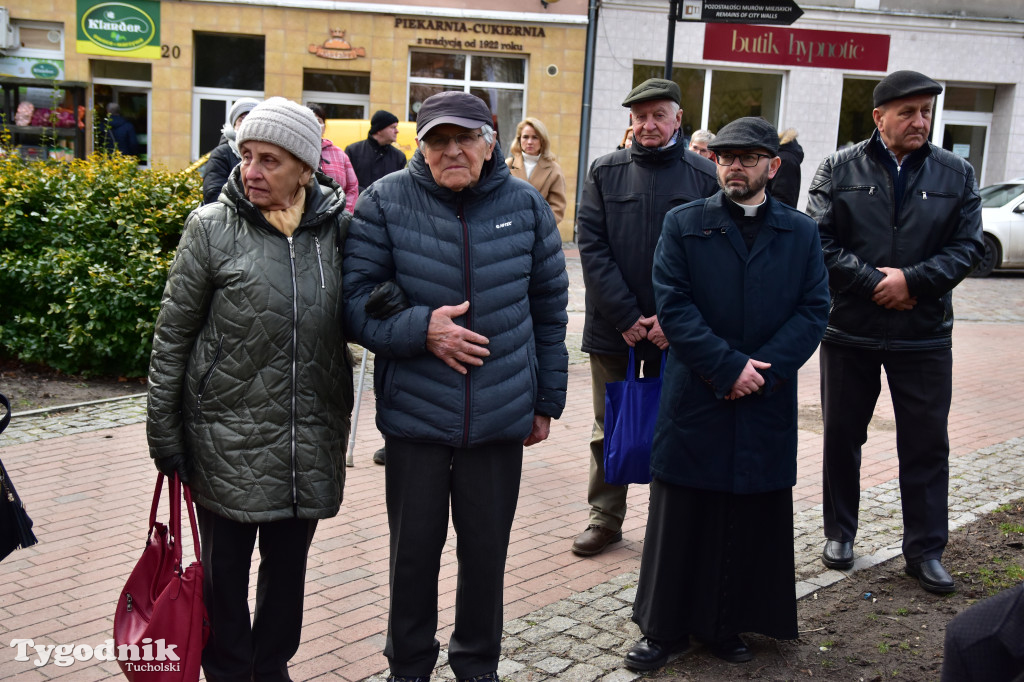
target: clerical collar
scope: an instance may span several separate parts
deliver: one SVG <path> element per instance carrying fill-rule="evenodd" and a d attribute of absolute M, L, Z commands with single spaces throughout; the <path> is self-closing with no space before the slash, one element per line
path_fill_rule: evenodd
<path fill-rule="evenodd" d="M 760 203 L 756 205 L 741 204 L 727 197 L 728 200 L 736 207 L 741 210 L 743 215 L 750 218 L 758 216 L 761 208 L 765 206 L 767 198 L 766 194 Z"/>

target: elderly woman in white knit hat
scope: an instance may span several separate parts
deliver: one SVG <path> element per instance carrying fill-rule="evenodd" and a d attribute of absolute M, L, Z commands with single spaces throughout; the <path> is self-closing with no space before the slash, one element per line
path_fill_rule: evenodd
<path fill-rule="evenodd" d="M 260 101 L 250 97 L 242 97 L 235 101 L 229 109 L 228 117 L 222 128 L 222 134 L 219 145 L 211 151 L 208 159 L 203 168 L 203 203 L 208 204 L 216 201 L 231 171 L 241 161 L 241 155 L 238 149 L 236 137 L 239 128 L 247 115 Z"/>
<path fill-rule="evenodd" d="M 344 193 L 333 183 L 316 179 L 321 147 L 320 126 L 310 109 L 276 96 L 253 108 L 237 133 L 241 162 L 232 172 L 217 201 L 191 212 L 169 274 L 156 327 L 151 365 L 147 431 L 150 453 L 160 471 L 190 485 L 197 508 L 205 574 L 204 595 L 212 632 L 202 659 L 207 680 L 288 680 L 287 665 L 300 643 L 306 559 L 318 520 L 338 514 L 345 475 L 343 446 L 347 443 L 353 397 L 351 357 L 342 330 L 341 245 L 348 227 Z M 248 588 L 251 555 L 258 535 L 260 556 L 255 612 L 250 623 Z"/>

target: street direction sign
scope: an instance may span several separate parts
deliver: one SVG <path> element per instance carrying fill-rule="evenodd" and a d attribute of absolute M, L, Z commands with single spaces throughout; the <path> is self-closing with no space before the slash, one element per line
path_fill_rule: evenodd
<path fill-rule="evenodd" d="M 793 0 L 681 0 L 679 20 L 699 21 L 705 23 L 724 23 L 778 25 L 791 25 L 804 13 Z"/>

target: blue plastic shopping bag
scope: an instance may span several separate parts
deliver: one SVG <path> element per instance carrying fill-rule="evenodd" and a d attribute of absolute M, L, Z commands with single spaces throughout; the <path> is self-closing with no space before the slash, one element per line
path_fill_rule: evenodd
<path fill-rule="evenodd" d="M 662 383 L 661 377 L 647 378 L 636 378 L 634 350 L 631 346 L 625 381 L 606 383 L 604 430 L 604 458 L 605 482 L 614 485 L 624 485 L 632 483 L 650 483 L 650 457 L 655 425 L 657 419 Z M 662 368 L 663 373 L 665 358 L 663 353 Z"/>

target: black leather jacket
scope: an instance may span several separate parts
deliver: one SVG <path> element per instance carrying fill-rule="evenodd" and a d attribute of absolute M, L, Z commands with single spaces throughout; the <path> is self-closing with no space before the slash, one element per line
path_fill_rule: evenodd
<path fill-rule="evenodd" d="M 656 314 L 651 274 L 655 250 L 669 209 L 716 194 L 718 186 L 714 163 L 687 149 L 683 140 L 660 151 L 637 145 L 605 155 L 593 163 L 585 183 L 577 220 L 579 249 L 586 292 L 586 315 L 582 346 L 583 352 L 624 356 L 629 348 L 621 335 L 641 318 Z M 657 361 L 661 351 L 646 340 L 637 345 L 638 360 Z"/>
<path fill-rule="evenodd" d="M 807 213 L 818 222 L 832 297 L 830 316 L 825 341 L 868 349 L 893 350 L 923 350 L 950 348 L 953 318 L 951 290 L 971 272 L 983 254 L 981 207 L 973 168 L 965 160 L 930 143 L 905 157 L 899 173 L 906 173 L 902 204 L 897 215 L 889 155 L 875 130 L 870 139 L 826 157 L 811 182 Z M 874 289 L 884 276 L 876 267 L 901 268 L 911 294 L 918 302 L 909 311 L 889 310 L 871 301 Z"/>

